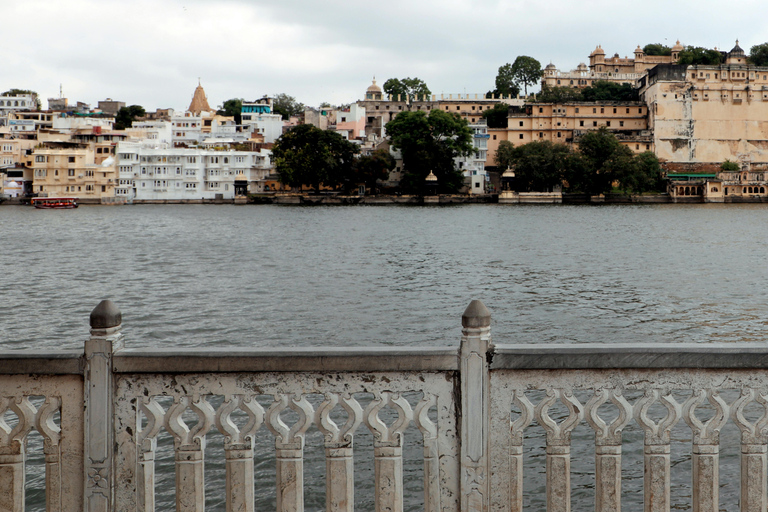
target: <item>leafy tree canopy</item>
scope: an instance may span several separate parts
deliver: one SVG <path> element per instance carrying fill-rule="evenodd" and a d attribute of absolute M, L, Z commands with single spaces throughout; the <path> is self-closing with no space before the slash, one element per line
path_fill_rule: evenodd
<path fill-rule="evenodd" d="M 738 163 L 736 162 L 731 161 L 727 158 L 721 165 L 721 170 L 726 171 L 739 171 L 740 167 Z"/>
<path fill-rule="evenodd" d="M 638 91 L 629 84 L 620 84 L 604 80 L 594 81 L 593 85 L 582 89 L 554 86 L 556 87 L 544 86 L 538 95 L 533 101 L 545 103 L 560 103 L 578 101 L 590 102 L 603 101 L 639 101 L 639 96 Z"/>
<path fill-rule="evenodd" d="M 768 42 L 753 46 L 752 46 L 750 51 L 749 60 L 753 65 L 758 66 L 768 66 Z"/>
<path fill-rule="evenodd" d="M 495 88 L 492 94 L 495 95 L 509 95 L 515 97 L 519 96 L 520 88 L 517 82 L 517 78 L 514 74 L 512 64 L 507 63 L 499 67 L 495 82 Z"/>
<path fill-rule="evenodd" d="M 243 100 L 242 98 L 234 98 L 225 101 L 221 109 L 217 111 L 218 116 L 219 115 L 234 117 L 237 125 L 241 124 L 241 112 Z"/>
<path fill-rule="evenodd" d="M 334 131 L 322 130 L 312 125 L 302 124 L 281 135 L 276 141 L 272 151 L 272 156 L 280 182 L 293 187 L 310 186 L 319 193 L 321 185 L 335 187 L 347 185 L 353 178 L 352 167 L 355 156 L 359 150 L 358 146 L 350 142 Z"/>
<path fill-rule="evenodd" d="M 295 97 L 289 95 L 284 93 L 279 93 L 273 99 L 273 109 L 274 113 L 280 114 L 284 120 L 288 120 L 292 116 L 300 114 L 304 112 L 305 106 L 301 103 L 296 101 Z"/>
<path fill-rule="evenodd" d="M 583 101 L 582 90 L 576 88 L 561 86 L 550 86 L 544 85 L 541 91 L 533 101 L 547 103 L 560 103 L 576 101 Z"/>
<path fill-rule="evenodd" d="M 493 108 L 485 110 L 482 115 L 487 121 L 487 126 L 490 128 L 506 128 L 508 125 L 508 119 L 509 105 L 505 103 L 497 103 Z"/>
<path fill-rule="evenodd" d="M 115 119 L 115 129 L 120 130 L 131 127 L 136 118 L 145 116 L 146 113 L 144 108 L 139 105 L 133 105 L 126 107 L 121 107 L 118 112 Z"/>
<path fill-rule="evenodd" d="M 652 43 L 644 46 L 643 49 L 644 54 L 650 56 L 671 56 L 672 52 L 671 47 L 667 46 L 660 43 Z"/>
<path fill-rule="evenodd" d="M 719 65 L 722 61 L 722 54 L 716 50 L 699 47 L 688 46 L 679 53 L 678 64 L 694 65 Z"/>
<path fill-rule="evenodd" d="M 408 77 L 403 79 L 391 78 L 386 81 L 383 86 L 383 92 L 394 97 L 407 98 L 409 102 L 416 100 L 426 99 L 432 94 L 424 81 L 416 77 L 412 78 Z"/>
<path fill-rule="evenodd" d="M 370 155 L 362 156 L 356 159 L 353 165 L 354 182 L 359 183 L 364 183 L 366 187 L 371 193 L 375 193 L 377 186 L 377 180 L 386 180 L 391 170 L 395 168 L 396 162 L 394 158 L 388 150 L 381 149 L 374 152 Z"/>
<path fill-rule="evenodd" d="M 536 84 L 541 78 L 543 74 L 542 68 L 540 62 L 532 57 L 526 56 L 518 56 L 511 67 L 511 71 L 514 81 L 518 86 L 523 85 L 525 95 L 527 96 L 527 86 Z"/>
<path fill-rule="evenodd" d="M 553 187 L 561 185 L 571 157 L 571 151 L 568 146 L 548 141 L 538 141 L 515 147 L 508 141 L 501 141 L 496 154 L 497 163 L 501 168 L 514 167 L 517 191 L 550 191 Z"/>
<path fill-rule="evenodd" d="M 431 170 L 437 176 L 439 191 L 455 192 L 464 184 L 461 172 L 457 170 L 454 161 L 456 157 L 470 155 L 474 149 L 472 142 L 472 132 L 467 122 L 458 115 L 433 108 L 428 115 L 423 111 L 408 111 L 400 113 L 386 125 L 386 131 L 393 147 L 400 150 L 403 158 L 404 171 L 401 186 L 406 192 L 417 193 L 424 193 L 424 180 Z"/>
<path fill-rule="evenodd" d="M 604 80 L 599 80 L 594 82 L 591 86 L 587 87 L 582 90 L 582 97 L 583 101 L 639 101 L 639 95 L 637 90 L 629 84 L 620 84 Z"/>

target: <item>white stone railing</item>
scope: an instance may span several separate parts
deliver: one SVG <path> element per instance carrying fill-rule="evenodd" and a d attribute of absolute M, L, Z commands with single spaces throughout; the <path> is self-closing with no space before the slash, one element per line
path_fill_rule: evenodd
<path fill-rule="evenodd" d="M 460 348 L 394 348 L 243 350 L 135 350 L 123 347 L 120 311 L 106 300 L 91 313 L 91 334 L 84 351 L 41 354 L 21 351 L 0 353 L 0 511 L 23 511 L 30 432 L 38 431 L 44 464 L 46 510 L 149 511 L 161 509 L 156 500 L 158 482 L 171 471 L 159 461 L 161 436 L 172 439 L 175 507 L 178 511 L 205 511 L 206 465 L 224 466 L 226 511 L 253 511 L 261 489 L 254 487 L 254 460 L 263 456 L 265 437 L 274 448 L 274 506 L 281 512 L 305 510 L 305 480 L 307 450 L 320 450 L 326 468 L 307 475 L 323 481 L 326 511 L 350 511 L 363 499 L 378 511 L 404 511 L 405 458 L 418 453 L 422 489 L 416 509 L 430 511 L 522 511 L 527 499 L 545 500 L 548 512 L 571 510 L 571 453 L 581 453 L 584 436 L 572 437 L 576 428 L 590 428 L 594 445 L 594 503 L 578 503 L 579 510 L 620 511 L 622 499 L 622 456 L 628 448 L 622 432 L 633 423 L 642 430 L 644 466 L 644 507 L 647 512 L 669 512 L 673 470 L 670 448 L 673 428 L 684 423 L 690 428 L 690 500 L 693 511 L 720 511 L 720 431 L 730 421 L 740 430 L 740 510 L 765 512 L 768 505 L 768 348 L 765 344 L 713 345 L 491 345 L 489 313 L 481 303 L 473 300 L 462 318 L 463 334 Z M 373 474 L 368 496 L 355 495 L 355 468 L 366 455 L 372 458 Z M 545 489 L 525 488 L 531 462 L 526 456 L 536 452 L 545 459 Z M 223 460 L 209 460 L 206 443 L 217 436 L 223 437 Z M 370 455 L 354 449 L 363 433 L 372 438 Z M 310 429 L 320 433 L 320 444 L 307 445 Z M 544 432 L 539 447 L 534 429 Z"/>

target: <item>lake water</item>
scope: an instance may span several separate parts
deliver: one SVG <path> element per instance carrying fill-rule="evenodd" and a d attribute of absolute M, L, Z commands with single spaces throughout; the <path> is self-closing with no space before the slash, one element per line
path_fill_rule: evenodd
<path fill-rule="evenodd" d="M 185 346 L 422 345 L 458 345 L 461 315 L 471 299 L 481 299 L 492 312 L 494 342 L 693 342 L 762 340 L 768 313 L 765 260 L 768 206 L 752 205 L 558 206 L 470 205 L 442 207 L 330 207 L 150 205 L 115 207 L 84 207 L 68 211 L 47 211 L 24 207 L 0 206 L 0 228 L 3 307 L 0 311 L 0 338 L 3 348 L 81 348 L 88 331 L 88 314 L 102 298 L 111 298 L 122 310 L 127 347 Z"/>
<path fill-rule="evenodd" d="M 0 343 L 3 349 L 81 349 L 88 334 L 88 315 L 101 299 L 110 298 L 122 309 L 126 347 L 195 347 L 408 345 L 459 346 L 461 313 L 472 299 L 481 299 L 493 314 L 492 330 L 495 343 L 566 342 L 696 342 L 763 341 L 768 313 L 765 269 L 767 205 L 532 206 L 506 205 L 473 205 L 430 207 L 303 207 L 271 206 L 139 205 L 119 207 L 84 207 L 69 211 L 47 211 L 24 207 L 0 206 L 2 305 L 0 309 Z M 589 426 L 581 425 L 575 435 L 581 440 L 574 457 L 574 510 L 590 510 L 594 467 Z M 642 510 L 642 433 L 630 428 L 626 434 L 636 441 L 624 455 L 627 510 Z M 167 436 L 160 442 L 158 506 L 173 508 L 172 444 Z M 723 459 L 721 503 L 736 507 L 739 483 L 728 476 L 738 474 L 738 456 Z M 419 458 L 409 454 L 406 463 L 407 510 L 418 510 Z M 206 485 L 212 510 L 222 510 L 223 467 L 212 463 Z M 681 424 L 672 449 L 675 468 L 689 467 L 690 433 Z M 540 491 L 526 501 L 529 510 L 542 508 L 543 474 L 535 469 L 526 474 L 526 488 Z M 257 479 L 266 490 L 274 480 L 274 455 L 257 459 Z M 322 509 L 322 478 L 308 477 L 308 510 Z M 689 481 L 676 477 L 672 502 L 685 503 L 689 494 Z M 370 490 L 373 468 L 356 466 L 357 485 Z M 321 454 L 307 460 L 307 475 L 322 475 L 324 464 Z M 274 507 L 274 489 L 258 497 L 259 509 Z M 222 460 L 221 441 L 211 440 L 212 460 Z M 41 510 L 43 497 L 34 494 L 28 502 L 29 510 Z M 738 432 L 723 436 L 738 453 Z M 531 452 L 530 467 L 541 467 L 542 457 Z M 29 483 L 40 482 L 42 474 L 31 469 Z M 355 446 L 371 445 L 362 434 Z M 361 511 L 372 507 L 370 501 L 357 504 Z M 540 442 L 544 432 L 531 432 Z"/>

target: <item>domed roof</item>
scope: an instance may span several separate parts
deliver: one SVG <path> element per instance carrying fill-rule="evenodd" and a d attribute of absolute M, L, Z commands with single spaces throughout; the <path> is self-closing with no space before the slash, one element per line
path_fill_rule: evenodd
<path fill-rule="evenodd" d="M 603 49 L 602 49 L 600 45 L 598 45 L 591 55 L 599 55 L 597 54 L 605 55 L 605 53 Z"/>
<path fill-rule="evenodd" d="M 634 52 L 635 54 L 639 53 L 643 53 L 643 49 L 638 45 Z"/>
<path fill-rule="evenodd" d="M 429 175 L 425 178 L 425 181 L 432 182 L 437 182 L 437 178 L 434 174 L 433 171 L 430 171 Z"/>
<path fill-rule="evenodd" d="M 684 46 L 681 44 L 679 40 L 677 40 L 675 46 L 674 46 L 670 49 L 674 52 L 678 52 L 684 50 Z"/>
<path fill-rule="evenodd" d="M 588 71 L 588 67 L 585 63 L 581 62 L 577 67 L 576 70 L 580 72 L 584 72 Z"/>
<path fill-rule="evenodd" d="M 245 175 L 241 172 L 237 174 L 235 178 L 235 181 L 247 181 L 247 179 Z"/>
<path fill-rule="evenodd" d="M 545 67 L 545 70 L 555 70 L 556 68 L 556 67 L 552 62 Z"/>
<path fill-rule="evenodd" d="M 375 76 L 372 81 L 372 84 L 367 88 L 367 92 L 371 92 L 380 93 L 382 92 L 382 90 L 376 83 Z"/>
<path fill-rule="evenodd" d="M 738 40 L 736 40 L 736 43 L 733 49 L 729 52 L 729 56 L 734 55 L 732 56 L 741 55 L 745 55 L 745 53 L 743 49 L 739 46 Z"/>

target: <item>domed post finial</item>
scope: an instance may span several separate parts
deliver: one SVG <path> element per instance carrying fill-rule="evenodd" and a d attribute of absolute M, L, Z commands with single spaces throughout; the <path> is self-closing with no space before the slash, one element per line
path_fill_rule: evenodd
<path fill-rule="evenodd" d="M 114 489 L 115 477 L 113 469 L 114 431 L 110 426 L 114 420 L 114 376 L 112 372 L 113 355 L 123 347 L 122 322 L 121 312 L 111 300 L 102 300 L 90 314 L 91 336 L 85 343 L 84 360 L 85 443 L 84 447 L 85 475 L 97 475 L 106 480 L 107 488 Z M 84 496 L 86 510 L 114 510 L 114 496 L 107 492 L 106 504 L 104 492 L 95 485 L 87 485 Z"/>
<path fill-rule="evenodd" d="M 491 314 L 481 301 L 473 299 L 462 315 L 462 336 L 459 359 L 461 390 L 461 471 L 489 475 L 491 471 L 489 451 L 490 413 L 490 380 L 489 376 L 490 356 L 493 350 L 490 341 L 490 326 Z M 470 484 L 461 478 L 461 510 L 485 510 L 489 508 L 490 485 L 488 477 Z M 482 501 L 480 508 L 471 502 L 477 501 L 477 493 Z"/>

